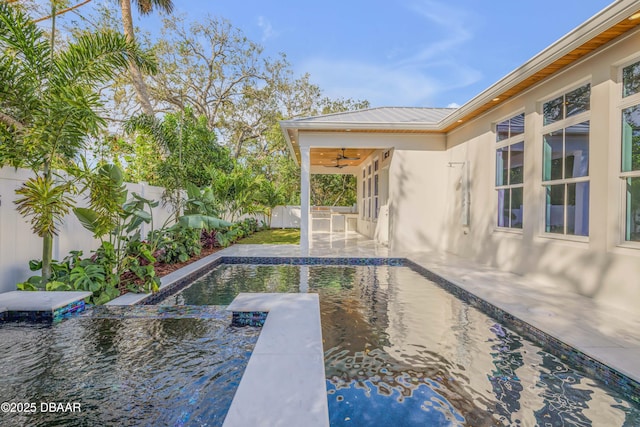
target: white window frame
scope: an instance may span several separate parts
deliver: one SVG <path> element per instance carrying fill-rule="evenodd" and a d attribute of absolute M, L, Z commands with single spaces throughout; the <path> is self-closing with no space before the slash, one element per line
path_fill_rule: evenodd
<path fill-rule="evenodd" d="M 366 166 L 362 168 L 362 181 L 361 179 L 362 184 L 361 205 L 360 219 L 365 219 L 366 209 Z"/>
<path fill-rule="evenodd" d="M 622 142 L 623 135 L 622 130 L 622 113 L 625 109 L 636 106 L 640 106 L 640 92 L 623 98 L 623 69 L 640 61 L 640 56 L 633 59 L 628 61 L 619 66 L 617 72 L 618 83 L 617 88 L 617 95 L 619 100 L 616 117 L 618 118 L 616 127 L 617 142 L 616 140 L 617 152 L 617 173 L 620 179 L 620 194 L 619 237 L 619 242 L 618 246 L 621 246 L 636 249 L 640 249 L 640 241 L 626 240 L 627 230 L 627 204 L 626 183 L 628 178 L 640 178 L 640 170 L 626 172 L 622 170 L 623 153 Z"/>
<path fill-rule="evenodd" d="M 558 120 L 548 125 L 544 125 L 544 104 L 588 84 L 590 85 L 590 105 L 591 103 L 591 92 L 593 88 L 590 80 L 585 80 L 557 92 L 552 95 L 545 98 L 540 102 L 540 118 L 541 132 L 538 136 L 542 150 L 539 154 L 541 161 L 540 177 L 542 188 L 541 192 L 542 196 L 540 226 L 540 235 L 547 238 L 583 242 L 588 242 L 590 233 L 585 236 L 566 234 L 568 220 L 567 211 L 567 197 L 566 184 L 589 182 L 589 228 L 591 228 L 591 180 L 590 176 L 591 172 L 591 168 L 589 164 L 589 173 L 587 176 L 571 178 L 566 178 L 544 181 L 544 135 L 553 132 L 563 130 L 575 125 L 589 121 L 589 161 L 591 165 L 591 106 L 587 111 L 568 117 Z M 564 233 L 554 233 L 546 231 L 546 186 L 565 185 L 564 198 L 564 216 L 563 220 L 564 228 Z"/>
<path fill-rule="evenodd" d="M 372 162 L 367 163 L 367 175 L 366 179 L 367 185 L 366 196 L 366 204 L 367 210 L 366 215 L 366 219 L 370 221 L 372 218 L 372 167 Z"/>
<path fill-rule="evenodd" d="M 373 220 L 377 221 L 379 214 L 379 202 L 380 184 L 379 177 L 380 167 L 381 163 L 378 157 L 375 157 L 373 161 Z"/>
<path fill-rule="evenodd" d="M 505 121 L 510 120 L 524 114 L 524 110 L 511 114 L 497 121 L 494 125 L 494 133 L 496 141 L 493 148 L 494 168 L 494 178 L 497 178 L 498 171 L 497 164 L 497 151 L 502 148 L 509 147 L 515 144 L 521 143 L 525 144 L 526 127 L 523 127 L 523 133 L 522 133 L 497 142 L 498 130 L 498 125 Z M 511 190 L 515 188 L 523 188 L 523 207 L 524 205 L 524 159 L 523 161 L 523 182 L 518 184 L 507 184 L 497 185 L 497 179 L 494 179 L 494 187 L 496 192 L 496 196 L 494 206 L 496 208 L 494 217 L 495 221 L 494 225 L 496 230 L 501 231 L 505 231 L 522 234 L 524 226 L 524 216 L 522 219 L 522 227 L 507 227 L 498 225 L 498 218 L 500 214 L 499 209 L 499 190 Z M 508 162 L 506 170 L 510 171 L 510 165 Z M 526 122 L 526 113 L 523 118 Z M 507 160 L 510 162 L 510 155 Z"/>

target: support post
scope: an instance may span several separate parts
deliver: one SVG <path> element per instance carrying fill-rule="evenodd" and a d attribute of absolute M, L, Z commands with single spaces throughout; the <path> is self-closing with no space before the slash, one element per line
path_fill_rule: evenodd
<path fill-rule="evenodd" d="M 300 244 L 302 255 L 308 255 L 310 247 L 311 219 L 310 221 L 310 147 L 301 147 L 300 148 L 301 159 L 300 163 L 301 167 L 301 212 L 300 225 L 301 229 Z"/>

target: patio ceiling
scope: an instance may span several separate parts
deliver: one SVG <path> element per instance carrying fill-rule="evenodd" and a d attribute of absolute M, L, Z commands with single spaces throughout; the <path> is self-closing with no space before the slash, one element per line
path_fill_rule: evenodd
<path fill-rule="evenodd" d="M 343 153 L 342 149 L 336 148 L 312 148 L 310 151 L 310 162 L 311 166 L 325 166 L 327 167 L 339 165 L 354 166 L 358 166 L 375 150 L 371 149 L 366 149 L 352 148 L 344 150 L 344 157 L 348 157 L 352 159 L 342 159 Z M 353 158 L 359 158 L 358 160 L 354 160 Z"/>

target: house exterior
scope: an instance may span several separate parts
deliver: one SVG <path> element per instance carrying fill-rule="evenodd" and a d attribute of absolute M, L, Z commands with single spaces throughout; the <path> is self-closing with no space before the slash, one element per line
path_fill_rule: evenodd
<path fill-rule="evenodd" d="M 416 108 L 379 108 L 280 122 L 291 152 L 301 168 L 301 248 L 309 246 L 309 175 L 316 173 L 349 173 L 358 177 L 358 232 L 389 246 L 394 252 L 427 251 L 451 253 L 462 258 L 562 286 L 620 308 L 637 311 L 640 304 L 640 1 L 618 0 L 458 109 Z"/>

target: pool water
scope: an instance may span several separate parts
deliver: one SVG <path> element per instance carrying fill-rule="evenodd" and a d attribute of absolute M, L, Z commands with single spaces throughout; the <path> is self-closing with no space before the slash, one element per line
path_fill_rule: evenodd
<path fill-rule="evenodd" d="M 0 326 L 0 401 L 37 403 L 35 413 L 0 413 L 0 426 L 190 426 L 195 425 L 220 426 L 223 421 L 259 334 L 259 328 L 232 328 L 230 312 L 218 307 L 102 307 L 93 308 L 85 314 L 54 325 L 8 323 Z M 41 402 L 79 403 L 81 412 L 41 412 Z"/>
<path fill-rule="evenodd" d="M 640 425 L 640 410 L 632 401 L 573 369 L 557 358 L 446 291 L 408 267 L 376 266 L 318 266 L 222 264 L 184 290 L 168 298 L 163 304 L 226 305 L 240 292 L 319 292 L 330 420 L 332 426 L 423 426 L 427 425 L 508 426 L 635 426 Z"/>

